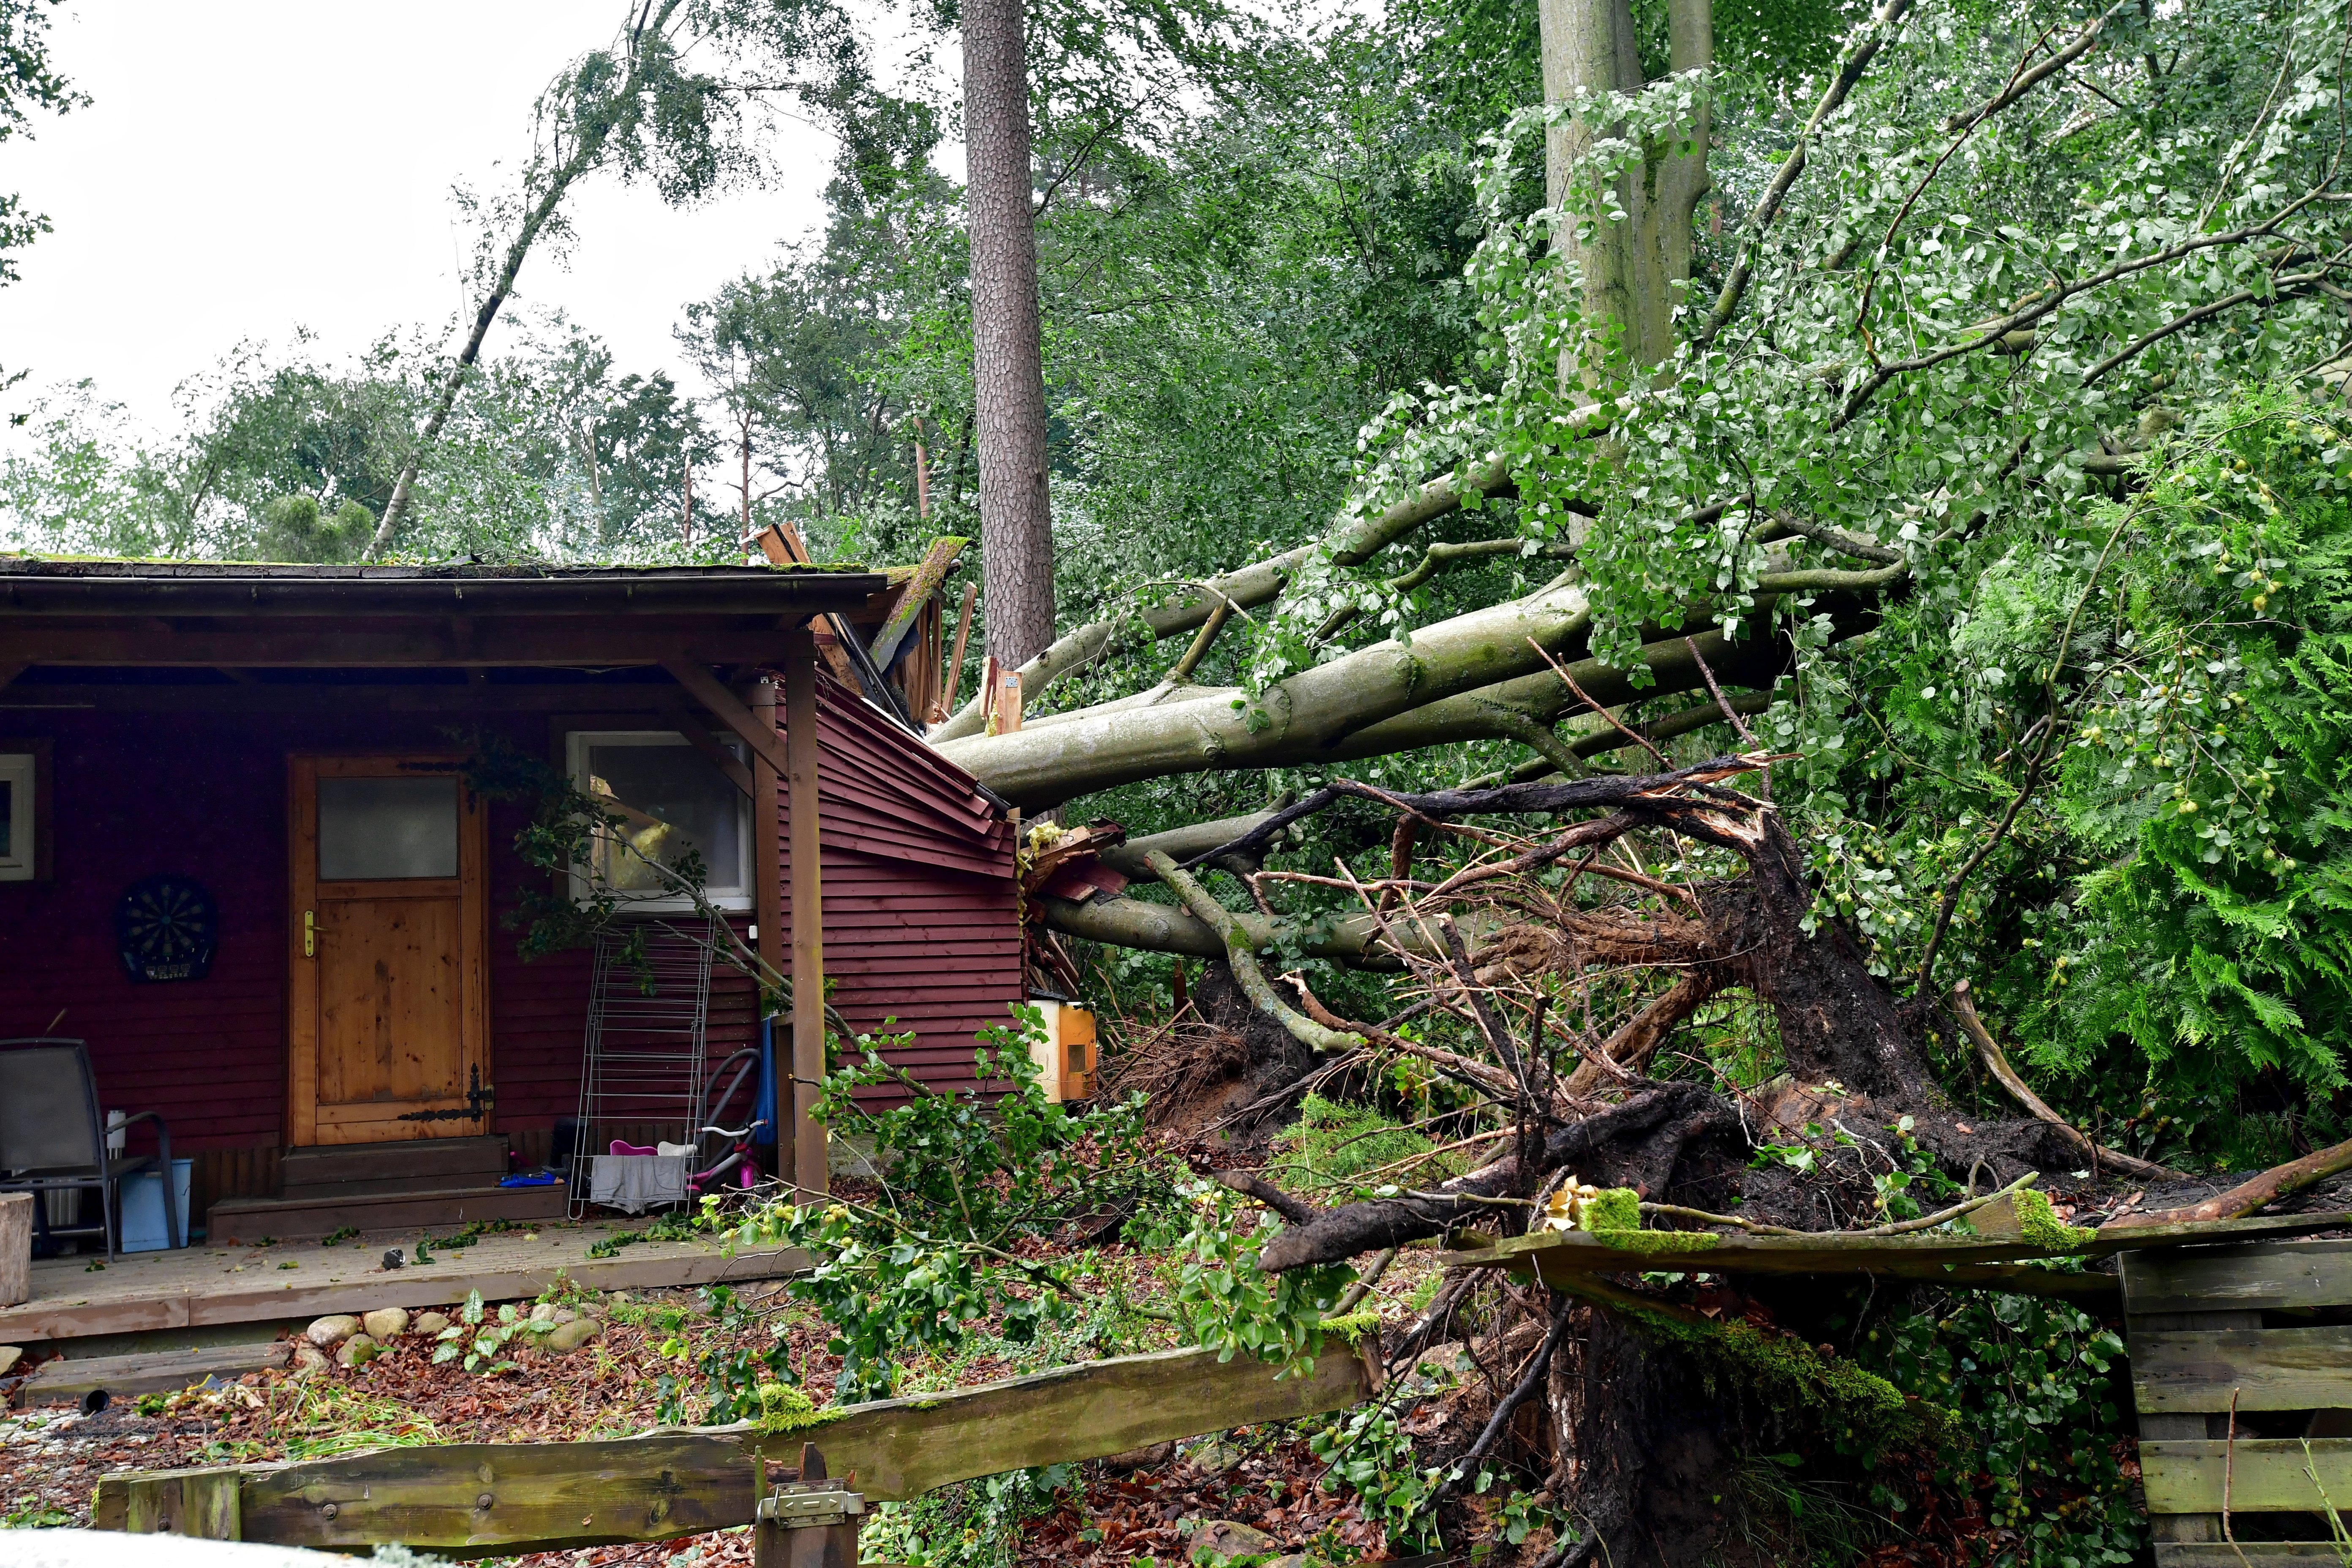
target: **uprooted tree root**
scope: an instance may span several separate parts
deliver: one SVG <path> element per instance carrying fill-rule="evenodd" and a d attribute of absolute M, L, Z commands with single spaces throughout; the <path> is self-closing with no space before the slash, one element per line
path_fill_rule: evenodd
<path fill-rule="evenodd" d="M 1276 831 L 1346 796 L 1375 797 L 1418 830 L 1472 838 L 1478 858 L 1441 881 L 1415 880 L 1402 851 L 1396 874 L 1376 884 L 1347 879 L 1429 1009 L 1448 1016 L 1483 1048 L 1461 1057 L 1338 1016 L 1293 979 L 1312 1029 L 1292 1029 L 1303 1049 L 1338 1037 L 1416 1057 L 1503 1111 L 1512 1131 L 1486 1164 L 1434 1185 L 1326 1209 L 1251 1181 L 1288 1221 L 1259 1253 L 1269 1272 L 1326 1263 L 1460 1230 L 1517 1231 L 1537 1200 L 1567 1177 L 1650 1200 L 1796 1229 L 1836 1229 L 1885 1217 L 1874 1176 L 1924 1160 L 1974 1187 L 2076 1163 L 2079 1140 L 2044 1120 L 1962 1121 L 1936 1079 L 1915 1022 L 1871 973 L 1856 940 L 1833 919 L 1816 919 L 1799 855 L 1772 804 L 1728 786 L 1765 759 L 1727 757 L 1669 773 L 1400 796 L 1342 782 L 1260 822 L 1247 837 L 1195 858 L 1250 863 Z M 1746 1320 L 1718 1323 L 1644 1295 L 1596 1285 L 1584 1301 L 1522 1310 L 1515 1334 L 1572 1311 L 1575 1328 L 1517 1349 L 1546 1363 L 1494 1384 L 1494 1400 L 1542 1409 L 1550 1493 L 1584 1531 L 1559 1560 L 1683 1565 L 1720 1551 L 1727 1473 L 1745 1450 L 1741 1423 L 1833 1427 L 1849 1452 L 1928 1440 L 1936 1416 L 1868 1374 L 1823 1358 L 1802 1338 Z M 1731 991 L 1752 994 L 1776 1024 L 1787 1075 L 1759 1090 L 1650 1077 L 1649 1063 L 1666 1039 L 1711 1000 Z M 1746 873 L 1669 883 L 1642 868 L 1685 860 L 1694 843 L 1735 858 Z M 1462 817 L 1599 812 L 1536 840 L 1462 824 Z M 1803 1168 L 1754 1159 L 1759 1143 L 1832 1127 Z M 1649 859 L 1618 849 L 1638 835 L 1675 849 Z M 1408 1354 L 1441 1332 L 1424 1326 L 1405 1338 Z M 1614 1010 L 1594 1013 L 1597 988 Z"/>

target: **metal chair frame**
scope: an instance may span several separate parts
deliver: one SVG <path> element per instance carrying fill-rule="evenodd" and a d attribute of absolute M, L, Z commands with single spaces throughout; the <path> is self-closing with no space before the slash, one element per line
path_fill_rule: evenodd
<path fill-rule="evenodd" d="M 0 1192 L 37 1194 L 97 1189 L 100 1195 L 101 1222 L 95 1227 L 83 1224 L 54 1227 L 48 1223 L 47 1201 L 35 1204 L 34 1215 L 39 1243 L 46 1248 L 55 1236 L 102 1235 L 110 1264 L 117 1258 L 121 1181 L 149 1169 L 159 1170 L 168 1248 L 185 1246 L 177 1206 L 168 1129 L 159 1112 L 143 1112 L 128 1118 L 120 1131 L 141 1122 L 153 1122 L 158 1144 L 158 1154 L 113 1156 L 108 1150 L 109 1129 L 104 1123 L 86 1040 L 62 1037 L 26 1037 L 0 1040 L 0 1058 L 18 1047 L 70 1047 L 79 1069 L 80 1102 L 86 1110 L 90 1147 L 97 1152 L 96 1163 L 14 1167 L 8 1148 L 0 1144 Z"/>

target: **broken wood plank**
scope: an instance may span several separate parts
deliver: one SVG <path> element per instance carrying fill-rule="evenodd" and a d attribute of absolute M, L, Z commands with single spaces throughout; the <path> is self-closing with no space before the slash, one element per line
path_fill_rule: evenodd
<path fill-rule="evenodd" d="M 2352 1241 L 2305 1240 L 2255 1247 L 2200 1248 L 2192 1252 L 2135 1254 L 2126 1258 L 2124 1274 L 2127 1310 L 2136 1314 L 2225 1309 L 2268 1310 L 2352 1304 Z M 2219 1222 L 2225 1226 L 2247 1222 Z"/>
<path fill-rule="evenodd" d="M 173 1351 L 154 1351 L 121 1355 L 54 1359 L 38 1367 L 19 1391 L 18 1396 L 26 1405 L 79 1399 L 98 1389 L 114 1397 L 181 1389 L 218 1375 L 231 1380 L 247 1373 L 286 1364 L 288 1346 L 273 1342 Z"/>
<path fill-rule="evenodd" d="M 235 1472 L 214 1469 L 161 1473 L 138 1479 L 127 1489 L 124 1503 L 128 1529 L 141 1533 L 173 1533 L 196 1538 L 230 1541 L 242 1540 L 241 1489 Z"/>
<path fill-rule="evenodd" d="M 2130 1363 L 2137 1407 L 2143 1413 L 2221 1413 L 2234 1407 L 2243 1412 L 2352 1407 L 2352 1327 L 2301 1328 L 2135 1333 L 2130 1340 Z"/>
<path fill-rule="evenodd" d="M 2342 1559 L 2332 1542 L 2241 1542 L 2235 1548 L 2222 1540 L 2210 1542 L 2156 1542 L 2155 1553 L 2158 1568 L 2342 1568 Z"/>
<path fill-rule="evenodd" d="M 2035 1260 L 2097 1258 L 2147 1249 L 2352 1226 L 2352 1213 L 2336 1213 L 2180 1224 L 2090 1232 L 2062 1246 L 2038 1246 L 2023 1238 L 1954 1233 L 1873 1237 L 1830 1232 L 1791 1236 L 1648 1231 L 1541 1233 L 1509 1238 L 1473 1251 L 1442 1255 L 1451 1267 L 1530 1268 L 1545 1277 L 1569 1273 L 1624 1273 L 1659 1270 L 1801 1274 L 1832 1273 L 1869 1274 L 2012 1289 L 2038 1269 L 1962 1280 L 1952 1271 L 1959 1266 L 2011 1266 Z"/>
<path fill-rule="evenodd" d="M 2305 1470 L 2305 1443 L 2298 1439 L 2251 1439 L 2241 1436 L 2234 1444 L 2220 1439 L 2143 1440 L 2139 1450 L 2148 1511 L 2152 1514 L 2219 1514 L 2222 1505 L 2225 1465 L 2229 1468 L 2231 1512 L 2318 1512 L 2326 1507 L 2321 1495 L 2338 1506 L 2352 1504 L 2352 1439 L 2311 1439 L 2309 1461 L 2317 1475 L 2317 1485 Z"/>
<path fill-rule="evenodd" d="M 963 537 L 945 536 L 936 539 L 898 595 L 896 606 L 875 635 L 868 655 L 876 668 L 887 674 L 927 602 L 937 593 L 969 541 Z"/>
<path fill-rule="evenodd" d="M 958 1480 L 1041 1465 L 1098 1458 L 1158 1442 L 1347 1408 L 1376 1394 L 1382 1381 L 1377 1352 L 1333 1341 L 1307 1374 L 1284 1378 L 1264 1363 L 1193 1348 L 1089 1363 L 961 1390 L 845 1407 L 810 1425 L 768 1432 L 748 1424 L 590 1443 L 461 1445 L 395 1448 L 327 1460 L 101 1477 L 92 1508 L 95 1529 L 140 1529 L 131 1499 L 160 1479 L 235 1476 L 240 1494 L 243 1539 L 309 1547 L 352 1548 L 386 1541 L 452 1556 L 670 1538 L 752 1522 L 765 1458 L 795 1463 L 803 1442 L 817 1443 L 834 1474 L 856 1474 L 856 1489 L 875 1501 L 908 1499 Z"/>

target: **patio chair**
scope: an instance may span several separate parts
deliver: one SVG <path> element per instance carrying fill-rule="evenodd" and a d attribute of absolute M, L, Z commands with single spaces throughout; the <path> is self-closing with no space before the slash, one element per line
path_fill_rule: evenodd
<path fill-rule="evenodd" d="M 85 1041 L 46 1037 L 0 1039 L 0 1192 L 99 1191 L 100 1224 L 50 1227 L 45 1201 L 35 1205 L 37 1234 L 45 1247 L 53 1235 L 102 1234 L 110 1263 L 116 1258 L 121 1178 L 152 1169 L 160 1171 L 167 1245 L 184 1246 L 175 1197 L 168 1131 L 160 1115 L 151 1111 L 130 1117 L 123 1126 L 152 1121 L 159 1150 L 155 1155 L 110 1155 L 95 1079 Z"/>

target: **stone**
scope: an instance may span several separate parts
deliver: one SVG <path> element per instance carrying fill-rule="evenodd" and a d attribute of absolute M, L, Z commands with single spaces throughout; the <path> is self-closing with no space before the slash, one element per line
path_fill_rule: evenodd
<path fill-rule="evenodd" d="M 1251 1556 L 1265 1557 L 1279 1552 L 1283 1543 L 1266 1533 L 1236 1521 L 1214 1521 L 1204 1523 L 1192 1536 L 1189 1557 L 1193 1563 L 1223 1563 L 1236 1558 Z"/>
<path fill-rule="evenodd" d="M 1331 1568 L 1324 1560 L 1304 1552 L 1295 1552 L 1274 1558 L 1264 1568 Z"/>
<path fill-rule="evenodd" d="M 361 1330 L 360 1319 L 351 1314 L 334 1314 L 317 1319 L 310 1324 L 306 1331 L 306 1338 L 314 1345 L 323 1350 L 331 1348 L 346 1340 Z"/>
<path fill-rule="evenodd" d="M 1240 1464 L 1247 1450 L 1242 1446 L 1219 1437 L 1211 1437 L 1199 1442 L 1187 1452 L 1186 1458 L 1202 1475 L 1221 1475 Z"/>
<path fill-rule="evenodd" d="M 556 1314 L 559 1310 L 553 1303 L 541 1302 L 531 1309 L 529 1321 L 535 1324 L 551 1324 L 556 1321 Z"/>
<path fill-rule="evenodd" d="M 336 1352 L 335 1359 L 337 1364 L 347 1368 L 361 1366 L 377 1358 L 381 1352 L 381 1347 L 371 1336 L 362 1332 L 353 1334 L 343 1342 Z"/>
<path fill-rule="evenodd" d="M 0 1346 L 0 1378 L 8 1375 L 21 1360 L 25 1352 L 18 1346 Z"/>
<path fill-rule="evenodd" d="M 411 1327 L 415 1333 L 430 1337 L 436 1337 L 450 1326 L 451 1321 L 446 1315 L 436 1311 L 426 1311 L 418 1315 L 412 1321 Z"/>
<path fill-rule="evenodd" d="M 410 1323 L 410 1315 L 405 1309 L 394 1307 L 369 1311 L 362 1316 L 362 1321 L 364 1331 L 380 1344 L 394 1341 L 406 1332 Z"/>
<path fill-rule="evenodd" d="M 592 1320 L 582 1319 L 557 1326 L 546 1335 L 543 1342 L 546 1349 L 554 1354 L 568 1355 L 597 1337 L 601 1327 Z"/>
<path fill-rule="evenodd" d="M 554 1324 L 559 1325 L 578 1321 L 583 1315 L 569 1309 L 556 1308 L 553 1311 L 550 1321 Z"/>
<path fill-rule="evenodd" d="M 326 1370 L 332 1363 L 326 1352 L 317 1346 L 305 1341 L 294 1346 L 291 1370 L 292 1375 L 299 1377 L 309 1376 Z"/>

